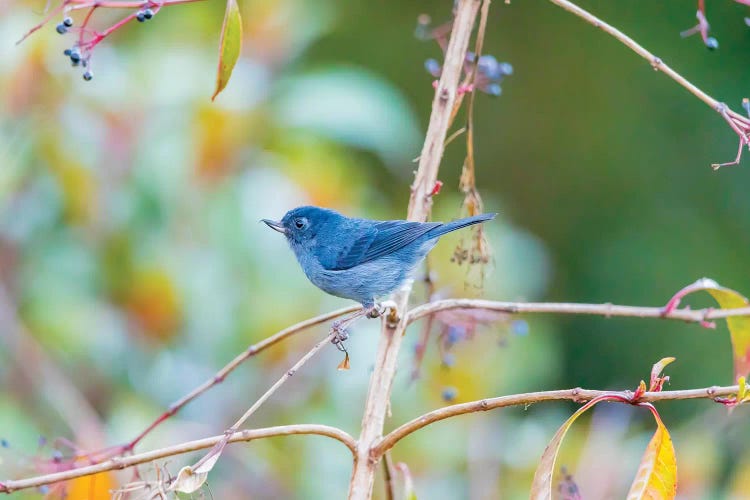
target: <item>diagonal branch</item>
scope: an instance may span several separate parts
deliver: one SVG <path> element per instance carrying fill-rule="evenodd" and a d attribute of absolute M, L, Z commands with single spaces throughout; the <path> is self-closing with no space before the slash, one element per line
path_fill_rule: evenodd
<path fill-rule="evenodd" d="M 742 147 L 746 145 L 750 148 L 750 119 L 731 110 L 726 104 L 715 99 L 703 91 L 688 80 L 630 37 L 584 9 L 567 0 L 549 0 L 550 2 L 579 17 L 595 27 L 612 36 L 649 62 L 654 70 L 662 72 L 721 115 L 731 128 L 738 134 L 740 141 L 739 154 L 733 162 L 711 165 L 715 170 L 722 166 L 735 165 L 739 163 Z"/>
<path fill-rule="evenodd" d="M 577 402 L 585 402 L 603 395 L 617 395 L 632 401 L 634 393 L 630 391 L 611 391 L 589 390 L 576 388 L 572 389 L 537 392 L 496 397 L 444 407 L 422 415 L 404 424 L 392 431 L 375 444 L 372 450 L 372 457 L 380 457 L 403 438 L 433 423 L 457 416 L 511 406 L 528 405 L 544 401 L 571 400 Z M 729 396 L 738 393 L 739 387 L 735 385 L 722 387 L 713 386 L 707 388 L 643 393 L 636 401 L 640 402 L 652 402 L 670 400 L 701 399 L 712 399 Z"/>
<path fill-rule="evenodd" d="M 432 302 L 416 307 L 409 311 L 406 320 L 409 324 L 421 318 L 441 311 L 455 309 L 475 309 L 488 310 L 513 314 L 530 313 L 568 314 L 628 317 L 670 319 L 704 324 L 706 321 L 738 316 L 750 316 L 750 307 L 731 309 L 719 309 L 709 308 L 697 310 L 692 310 L 687 308 L 670 310 L 663 307 L 643 307 L 609 304 L 553 303 L 539 303 L 505 302 L 475 299 L 446 299 Z"/>
<path fill-rule="evenodd" d="M 245 361 L 272 346 L 292 336 L 305 330 L 349 313 L 357 311 L 361 306 L 353 305 L 323 314 L 292 325 L 272 335 L 257 343 L 250 346 L 221 369 L 212 377 L 170 405 L 168 409 L 143 431 L 131 441 L 125 445 L 121 451 L 130 451 L 147 435 L 159 425 L 182 409 L 183 407 L 214 386 L 224 381 L 227 376 Z"/>
<path fill-rule="evenodd" d="M 0 483 L 0 493 L 11 493 L 19 490 L 47 485 L 107 471 L 117 470 L 165 458 L 212 447 L 224 439 L 224 434 L 179 444 L 125 457 L 113 458 L 97 464 L 61 472 L 17 480 L 7 480 Z M 246 442 L 270 437 L 294 435 L 319 435 L 334 439 L 342 443 L 354 454 L 356 450 L 356 443 L 353 437 L 341 429 L 325 425 L 313 424 L 297 424 L 239 431 L 230 437 L 229 442 Z"/>
<path fill-rule="evenodd" d="M 211 470 L 216 461 L 221 454 L 225 446 L 229 443 L 232 436 L 239 431 L 239 427 L 243 425 L 268 399 L 308 361 L 324 348 L 339 333 L 333 328 L 330 333 L 316 344 L 307 352 L 288 370 L 262 395 L 258 398 L 244 414 L 228 429 L 224 433 L 224 438 L 220 441 L 205 455 L 193 466 L 188 468 L 191 471 L 203 469 Z"/>

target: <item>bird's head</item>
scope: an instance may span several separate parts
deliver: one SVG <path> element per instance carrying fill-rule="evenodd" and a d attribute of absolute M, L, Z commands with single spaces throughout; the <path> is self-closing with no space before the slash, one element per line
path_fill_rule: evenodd
<path fill-rule="evenodd" d="M 309 244 L 313 241 L 320 228 L 343 219 L 343 216 L 332 210 L 311 206 L 304 206 L 289 210 L 279 222 L 266 219 L 262 219 L 263 222 L 273 229 L 285 235 L 291 243 L 300 245 Z"/>

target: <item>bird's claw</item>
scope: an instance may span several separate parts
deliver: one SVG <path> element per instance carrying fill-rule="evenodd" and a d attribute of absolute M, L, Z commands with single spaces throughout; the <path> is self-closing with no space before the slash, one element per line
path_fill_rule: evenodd
<path fill-rule="evenodd" d="M 374 304 L 366 313 L 366 317 L 372 319 L 377 318 L 383 315 L 387 311 L 387 307 L 383 304 Z"/>

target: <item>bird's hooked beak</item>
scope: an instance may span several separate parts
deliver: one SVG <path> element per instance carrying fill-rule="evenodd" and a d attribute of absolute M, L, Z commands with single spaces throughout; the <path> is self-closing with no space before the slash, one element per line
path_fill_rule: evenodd
<path fill-rule="evenodd" d="M 282 223 L 268 219 L 261 219 L 262 223 L 263 222 L 271 228 L 278 232 L 283 233 L 281 234 L 286 234 L 286 230 Z"/>

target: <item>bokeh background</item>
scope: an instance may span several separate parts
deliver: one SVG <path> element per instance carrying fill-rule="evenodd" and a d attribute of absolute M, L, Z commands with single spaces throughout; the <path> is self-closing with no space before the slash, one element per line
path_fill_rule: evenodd
<path fill-rule="evenodd" d="M 223 2 L 203 2 L 165 8 L 150 22 L 125 26 L 95 50 L 92 82 L 86 83 L 61 53 L 71 41 L 54 33 L 54 22 L 18 46 L 13 43 L 42 17 L 43 1 L 0 1 L 0 376 L 0 477 L 30 475 L 47 469 L 61 436 L 88 450 L 130 440 L 173 401 L 210 376 L 245 347 L 294 322 L 348 304 L 309 285 L 280 236 L 257 222 L 301 204 L 318 204 L 369 218 L 403 218 L 434 91 L 423 61 L 442 57 L 438 45 L 414 38 L 416 16 L 428 12 L 437 23 L 449 18 L 452 1 L 240 0 L 245 36 L 243 54 L 226 91 L 211 104 Z M 478 185 L 487 209 L 501 214 L 486 230 L 495 256 L 484 272 L 483 297 L 497 299 L 664 304 L 675 290 L 703 276 L 750 294 L 750 174 L 748 163 L 714 172 L 708 165 L 733 159 L 738 139 L 718 115 L 614 40 L 547 2 L 495 2 L 491 11 L 485 50 L 515 67 L 500 97 L 477 96 L 476 133 Z M 729 384 L 732 371 L 728 334 L 723 323 L 715 331 L 672 322 L 539 316 L 497 322 L 441 354 L 433 335 L 418 382 L 409 382 L 420 325 L 410 329 L 393 394 L 389 428 L 446 403 L 527 391 L 572 387 L 631 388 L 648 375 L 652 363 L 667 355 L 678 358 L 668 369 L 671 389 Z M 403 441 L 393 452 L 394 460 L 409 464 L 419 498 L 525 498 L 543 446 L 576 405 L 548 403 L 463 417 L 436 424 Z M 748 93 L 749 9 L 728 0 L 710 0 L 707 13 L 720 50 L 709 52 L 697 37 L 680 39 L 679 32 L 696 24 L 692 2 L 596 1 L 579 2 L 632 36 L 704 90 L 736 108 Z M 198 498 L 342 498 L 346 493 L 351 465 L 346 449 L 319 437 L 288 437 L 236 445 L 224 456 Z M 681 499 L 750 498 L 750 448 L 744 407 L 730 415 L 719 406 L 702 400 L 658 405 L 677 447 Z M 359 323 L 350 342 L 352 370 L 337 372 L 340 355 L 333 347 L 311 362 L 250 420 L 251 427 L 306 422 L 338 425 L 356 436 L 377 338 L 377 322 Z M 587 498 L 621 498 L 627 490 L 654 425 L 650 415 L 619 405 L 605 405 L 571 430 L 561 458 Z M 326 331 L 321 326 L 261 354 L 155 431 L 138 451 L 220 433 Z M 449 261 L 459 237 L 445 238 L 430 257 L 439 290 L 455 296 L 478 296 L 477 272 Z M 449 146 L 439 176 L 446 184 L 435 202 L 435 219 L 459 217 L 462 198 L 457 186 L 465 149 L 462 137 Z M 100 498 L 133 478 L 123 473 L 66 484 L 68 498 Z M 143 477 L 153 479 L 161 466 L 174 473 L 194 455 L 140 468 Z M 102 9 L 94 23 L 103 29 L 123 14 Z M 13 495 L 30 499 L 62 492 L 45 489 Z M 425 301 L 424 286 L 417 284 L 414 301 Z"/>

